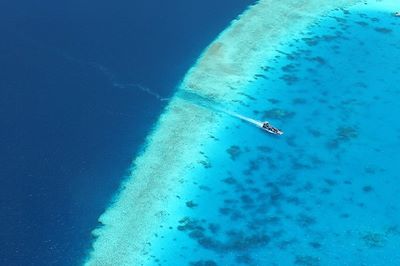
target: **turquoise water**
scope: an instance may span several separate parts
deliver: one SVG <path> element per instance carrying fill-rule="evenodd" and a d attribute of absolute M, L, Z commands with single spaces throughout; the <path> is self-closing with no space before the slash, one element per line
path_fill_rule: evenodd
<path fill-rule="evenodd" d="M 400 19 L 386 13 L 359 8 L 347 10 L 336 10 L 320 20 L 302 33 L 303 37 L 277 46 L 277 57 L 267 62 L 250 83 L 249 89 L 241 101 L 229 104 L 227 108 L 260 120 L 268 120 L 285 131 L 285 135 L 278 137 L 267 134 L 243 122 L 227 116 L 223 118 L 225 127 L 218 135 L 210 136 L 211 141 L 204 148 L 204 158 L 185 181 L 185 193 L 176 196 L 178 211 L 164 222 L 154 236 L 156 240 L 148 244 L 154 248 L 148 256 L 150 265 L 400 265 L 400 217 L 398 195 L 400 191 L 399 170 L 400 156 L 397 152 L 400 142 L 399 103 L 400 85 Z"/>

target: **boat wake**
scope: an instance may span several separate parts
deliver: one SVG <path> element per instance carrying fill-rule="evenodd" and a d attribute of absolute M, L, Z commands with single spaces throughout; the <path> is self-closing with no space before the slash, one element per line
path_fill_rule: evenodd
<path fill-rule="evenodd" d="M 126 84 L 115 82 L 113 84 L 114 87 L 126 89 L 137 89 L 147 94 L 152 97 L 154 97 L 156 100 L 163 101 L 161 102 L 170 100 L 170 98 L 164 97 L 162 96 L 158 93 L 151 89 L 140 84 L 134 83 L 128 83 Z"/>
<path fill-rule="evenodd" d="M 181 91 L 177 96 L 180 98 L 190 102 L 191 103 L 206 108 L 210 110 L 218 113 L 222 113 L 249 123 L 258 127 L 262 128 L 263 126 L 263 122 L 251 118 L 223 108 L 220 103 L 218 103 L 211 99 L 204 97 L 192 92 L 185 91 Z"/>
<path fill-rule="evenodd" d="M 264 126 L 263 125 L 263 122 L 253 119 L 237 113 L 231 111 L 225 110 L 220 110 L 223 112 L 233 117 L 241 119 L 241 120 L 257 126 L 260 127 Z"/>

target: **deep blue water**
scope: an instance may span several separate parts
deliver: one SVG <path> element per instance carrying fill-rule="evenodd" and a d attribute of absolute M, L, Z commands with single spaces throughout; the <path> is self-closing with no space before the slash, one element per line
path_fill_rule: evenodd
<path fill-rule="evenodd" d="M 156 231 L 154 252 L 148 257 L 149 265 L 190 265 L 194 266 L 237 265 L 364 265 L 373 266 L 400 265 L 400 241 L 399 164 L 400 128 L 398 99 L 400 94 L 400 66 L 397 60 L 400 56 L 400 20 L 385 12 L 374 12 L 361 9 L 335 10 L 303 32 L 300 37 L 277 46 L 277 56 L 267 62 L 251 82 L 241 104 L 237 101 L 225 107 L 245 115 L 262 120 L 267 120 L 286 131 L 283 136 L 271 136 L 252 126 L 230 117 L 223 118 L 218 133 L 212 136 L 202 152 L 205 159 L 186 177 L 182 177 L 186 190 L 176 198 L 177 211 Z"/>
<path fill-rule="evenodd" d="M 0 241 L 0 265 L 77 265 L 90 247 L 91 236 L 90 231 L 97 226 L 97 217 L 103 212 L 130 165 L 132 159 L 163 108 L 163 103 L 140 90 L 127 86 L 113 86 L 117 84 L 138 83 L 164 96 L 171 96 L 177 84 L 202 50 L 237 15 L 252 1 L 231 0 L 194 2 L 181 0 L 169 1 L 121 1 L 114 3 L 107 1 L 2 1 L 0 5 L 0 148 Z"/>

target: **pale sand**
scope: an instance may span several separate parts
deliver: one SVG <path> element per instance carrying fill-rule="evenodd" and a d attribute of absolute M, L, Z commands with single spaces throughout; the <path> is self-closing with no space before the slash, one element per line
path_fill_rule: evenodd
<path fill-rule="evenodd" d="M 92 233 L 97 237 L 85 265 L 139 265 L 146 264 L 146 255 L 150 250 L 149 243 L 160 224 L 175 210 L 171 203 L 176 196 L 180 194 L 182 179 L 198 161 L 204 159 L 200 153 L 203 144 L 210 140 L 209 135 L 218 130 L 220 118 L 214 113 L 204 108 L 191 104 L 175 96 L 159 120 L 157 126 L 147 140 L 147 145 L 144 151 L 135 161 L 131 176 L 122 186 L 113 203 L 99 219 L 103 225 Z M 233 101 L 238 94 L 232 94 L 232 88 L 244 92 L 253 75 L 259 73 L 263 62 L 274 55 L 274 48 L 281 42 L 292 38 L 325 12 L 358 2 L 357 0 L 337 0 L 333 1 L 311 0 L 288 0 L 282 1 L 262 0 L 257 4 L 252 6 L 237 19 L 208 47 L 185 77 L 180 87 L 219 101 Z"/>

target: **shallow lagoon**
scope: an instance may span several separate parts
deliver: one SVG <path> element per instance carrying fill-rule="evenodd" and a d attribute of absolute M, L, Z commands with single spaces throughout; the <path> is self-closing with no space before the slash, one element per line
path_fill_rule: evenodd
<path fill-rule="evenodd" d="M 265 62 L 265 66 L 255 75 L 241 101 L 230 103 L 230 108 L 242 114 L 269 121 L 285 130 L 285 135 L 281 137 L 270 136 L 234 118 L 225 117 L 218 135 L 210 135 L 210 141 L 202 152 L 203 158 L 188 177 L 181 177 L 185 192 L 176 196 L 177 210 L 165 220 L 149 245 L 154 247 L 151 254 L 146 254 L 150 265 L 368 265 L 399 265 L 400 257 L 397 251 L 400 247 L 400 222 L 398 194 L 400 189 L 398 180 L 400 155 L 396 154 L 400 143 L 400 123 L 397 116 L 400 110 L 397 100 L 400 93 L 400 65 L 396 59 L 400 58 L 400 20 L 383 11 L 378 11 L 359 6 L 346 10 L 336 10 L 320 20 L 303 32 L 301 38 L 279 45 L 275 59 Z"/>

